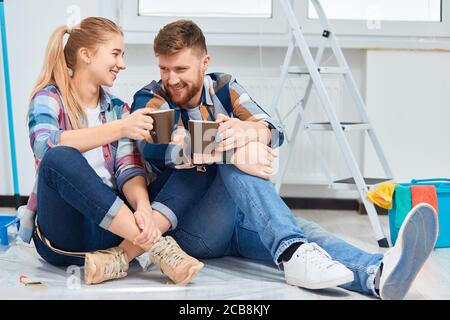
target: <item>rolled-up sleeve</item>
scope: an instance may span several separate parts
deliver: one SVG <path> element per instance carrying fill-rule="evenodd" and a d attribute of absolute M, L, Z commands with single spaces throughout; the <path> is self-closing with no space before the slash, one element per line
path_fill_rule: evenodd
<path fill-rule="evenodd" d="M 117 152 L 115 160 L 115 176 L 118 190 L 122 192 L 123 185 L 132 178 L 137 176 L 141 176 L 145 178 L 147 174 L 144 168 L 141 156 L 137 148 L 135 141 L 127 138 L 123 138 L 118 141 Z M 121 118 L 125 118 L 129 116 L 130 110 L 128 104 L 124 104 L 121 114 Z"/>
<path fill-rule="evenodd" d="M 30 144 L 36 158 L 40 161 L 44 156 L 47 150 L 59 145 L 61 133 L 64 131 L 60 128 L 59 119 L 63 117 L 61 103 L 57 99 L 54 94 L 47 90 L 40 90 L 31 101 L 28 116 L 28 123 Z"/>

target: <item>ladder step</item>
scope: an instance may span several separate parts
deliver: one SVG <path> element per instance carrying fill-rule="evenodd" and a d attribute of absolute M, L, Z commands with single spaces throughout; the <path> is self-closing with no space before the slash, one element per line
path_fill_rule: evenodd
<path fill-rule="evenodd" d="M 363 178 L 365 182 L 368 187 L 379 184 L 383 182 L 392 180 L 392 178 L 373 178 L 363 177 Z M 333 184 L 339 184 L 356 185 L 355 181 L 353 177 L 348 178 L 334 181 Z"/>
<path fill-rule="evenodd" d="M 361 122 L 341 122 L 340 124 L 343 131 L 344 131 L 367 130 L 371 128 L 370 124 Z M 333 130 L 332 126 L 330 122 L 320 122 L 316 123 L 309 123 L 305 125 L 305 130 L 316 130 L 327 131 L 331 131 Z"/>
<path fill-rule="evenodd" d="M 318 69 L 319 73 L 324 74 L 345 74 L 349 72 L 348 68 L 340 67 L 318 67 Z M 288 69 L 288 73 L 291 74 L 310 74 L 310 73 L 307 67 L 289 67 Z"/>

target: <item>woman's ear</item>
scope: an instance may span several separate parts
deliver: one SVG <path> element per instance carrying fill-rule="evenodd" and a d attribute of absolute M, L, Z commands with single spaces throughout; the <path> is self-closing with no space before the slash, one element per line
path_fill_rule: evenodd
<path fill-rule="evenodd" d="M 81 60 L 82 61 L 86 64 L 90 64 L 91 63 L 92 55 L 89 49 L 83 47 L 78 50 L 78 53 Z"/>

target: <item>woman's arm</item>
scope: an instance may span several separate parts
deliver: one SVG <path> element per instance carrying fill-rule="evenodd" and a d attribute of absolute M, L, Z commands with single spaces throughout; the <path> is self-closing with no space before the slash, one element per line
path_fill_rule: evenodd
<path fill-rule="evenodd" d="M 62 146 L 68 146 L 76 148 L 82 153 L 118 140 L 123 137 L 123 125 L 122 120 L 116 120 L 96 127 L 74 130 L 67 130 L 61 133 L 59 144 Z"/>
<path fill-rule="evenodd" d="M 82 153 L 103 145 L 116 141 L 122 138 L 127 138 L 137 140 L 149 139 L 150 135 L 149 131 L 153 128 L 153 121 L 149 114 L 151 111 L 147 108 L 137 111 L 130 115 L 128 110 L 125 112 L 122 119 L 108 122 L 97 127 L 65 131 L 61 134 L 59 144 L 76 148 Z M 127 104 L 124 108 L 128 109 Z"/>
<path fill-rule="evenodd" d="M 145 178 L 141 176 L 136 176 L 124 182 L 122 189 L 123 193 L 127 200 L 134 210 L 142 209 L 151 211 L 151 205 L 149 199 Z"/>

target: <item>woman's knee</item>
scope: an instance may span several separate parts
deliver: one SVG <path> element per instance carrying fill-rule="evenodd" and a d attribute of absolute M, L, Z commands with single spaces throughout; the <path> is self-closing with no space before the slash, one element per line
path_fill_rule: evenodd
<path fill-rule="evenodd" d="M 62 166 L 66 166 L 68 160 L 73 158 L 82 157 L 82 155 L 80 151 L 72 147 L 64 146 L 57 146 L 47 150 L 40 164 L 40 167 L 49 167 L 53 168 Z"/>

